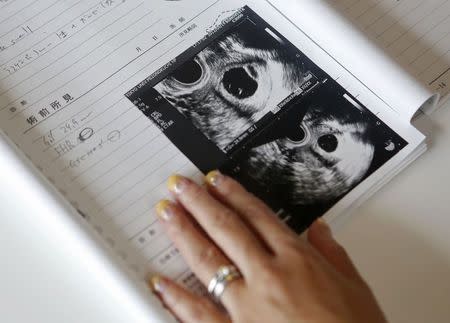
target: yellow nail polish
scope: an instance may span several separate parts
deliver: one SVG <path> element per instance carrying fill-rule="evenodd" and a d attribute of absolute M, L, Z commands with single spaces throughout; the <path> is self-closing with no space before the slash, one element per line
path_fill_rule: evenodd
<path fill-rule="evenodd" d="M 218 170 L 214 170 L 207 174 L 206 178 L 206 182 L 210 185 L 214 187 L 217 187 L 223 179 L 224 176 Z"/>
<path fill-rule="evenodd" d="M 156 211 L 158 216 L 162 219 L 166 221 L 170 220 L 170 219 L 172 216 L 173 215 L 171 211 L 172 202 L 168 200 L 161 200 L 156 206 Z"/>
<path fill-rule="evenodd" d="M 182 176 L 178 175 L 172 175 L 168 180 L 167 186 L 168 186 L 169 191 L 170 191 L 174 193 L 179 194 L 182 192 L 183 186 L 183 182 L 184 178 Z"/>
<path fill-rule="evenodd" d="M 164 290 L 164 283 L 163 279 L 159 276 L 155 276 L 151 278 L 150 282 L 150 286 L 153 292 L 161 294 Z"/>

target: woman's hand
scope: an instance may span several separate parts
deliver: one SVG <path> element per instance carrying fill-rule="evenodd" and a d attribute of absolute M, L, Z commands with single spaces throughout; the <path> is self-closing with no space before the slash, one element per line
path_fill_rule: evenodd
<path fill-rule="evenodd" d="M 327 224 L 319 220 L 309 229 L 308 242 L 302 240 L 281 222 L 267 206 L 248 192 L 236 182 L 216 171 L 207 176 L 207 190 L 186 178 L 174 175 L 169 181 L 169 188 L 177 202 L 163 201 L 157 206 L 157 211 L 171 238 L 195 274 L 207 286 L 219 268 L 225 265 L 235 265 L 240 271 L 243 277 L 230 283 L 222 296 L 221 300 L 229 315 L 223 313 L 219 306 L 208 299 L 193 294 L 165 278 L 157 277 L 152 279 L 152 287 L 168 309 L 181 321 L 186 323 L 209 322 L 271 322 L 281 323 L 290 322 L 353 323 L 380 323 L 386 321 L 372 293 L 357 271 L 343 248 L 335 241 Z"/>

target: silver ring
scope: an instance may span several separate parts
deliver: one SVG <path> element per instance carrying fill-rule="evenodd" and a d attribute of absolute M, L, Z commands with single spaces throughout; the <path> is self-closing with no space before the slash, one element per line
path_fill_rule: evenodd
<path fill-rule="evenodd" d="M 220 301 L 220 299 L 229 284 L 236 280 L 242 278 L 242 276 L 238 269 L 234 266 L 223 266 L 219 268 L 219 269 L 211 280 L 208 286 L 208 291 L 213 297 L 216 301 Z"/>

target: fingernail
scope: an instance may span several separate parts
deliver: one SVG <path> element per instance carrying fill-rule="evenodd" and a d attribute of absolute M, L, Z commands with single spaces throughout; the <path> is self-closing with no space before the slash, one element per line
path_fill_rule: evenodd
<path fill-rule="evenodd" d="M 151 278 L 150 282 L 150 286 L 153 292 L 160 294 L 162 294 L 163 293 L 165 289 L 165 285 L 164 280 L 162 277 L 158 276 L 155 276 Z"/>
<path fill-rule="evenodd" d="M 224 176 L 220 171 L 216 170 L 213 171 L 207 174 L 206 178 L 206 182 L 210 185 L 214 187 L 215 187 L 219 186 L 222 181 L 224 180 Z"/>
<path fill-rule="evenodd" d="M 168 180 L 167 186 L 170 192 L 177 194 L 183 193 L 182 192 L 187 184 L 187 179 L 179 175 L 172 175 Z"/>
<path fill-rule="evenodd" d="M 157 214 L 161 219 L 165 221 L 169 221 L 173 216 L 173 213 L 172 208 L 173 204 L 171 201 L 167 200 L 161 200 L 156 206 L 156 210 Z"/>

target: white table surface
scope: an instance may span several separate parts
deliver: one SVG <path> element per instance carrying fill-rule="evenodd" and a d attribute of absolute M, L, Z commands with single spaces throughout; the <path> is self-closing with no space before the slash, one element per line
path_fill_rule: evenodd
<path fill-rule="evenodd" d="M 432 116 L 430 122 L 433 126 L 430 150 L 410 167 L 398 176 L 358 210 L 348 223 L 343 226 L 337 234 L 338 239 L 343 243 L 370 284 L 391 322 L 406 323 L 450 323 L 450 178 L 450 103 Z M 8 183 L 0 182 L 0 321 L 7 323 L 23 322 L 70 323 L 130 322 L 129 307 L 106 288 L 100 278 L 80 274 L 89 264 L 82 259 L 74 259 L 65 253 L 65 248 L 49 238 L 47 228 L 40 226 L 33 207 L 19 190 L 10 188 Z"/>

